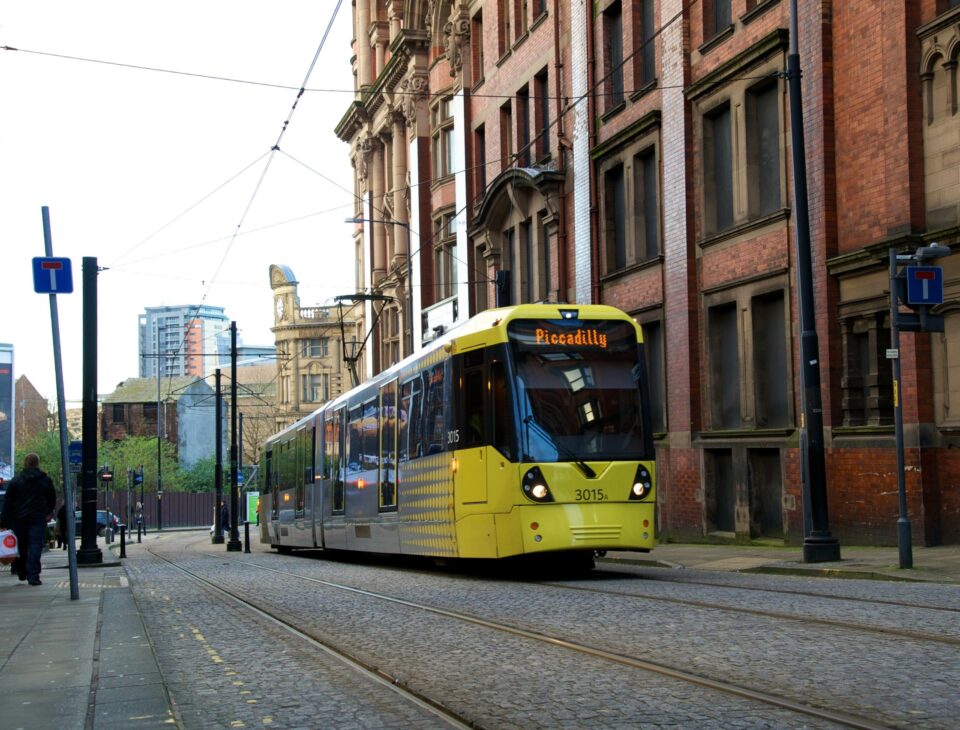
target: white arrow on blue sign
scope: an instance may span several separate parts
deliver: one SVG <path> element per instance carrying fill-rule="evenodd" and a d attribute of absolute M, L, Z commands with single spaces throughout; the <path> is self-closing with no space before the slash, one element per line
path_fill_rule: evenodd
<path fill-rule="evenodd" d="M 906 270 L 907 292 L 907 305 L 934 305 L 942 303 L 944 296 L 943 273 L 941 268 L 937 266 L 908 266 Z"/>
<path fill-rule="evenodd" d="M 33 257 L 33 275 L 35 292 L 45 294 L 64 294 L 73 292 L 72 268 L 70 258 L 40 257 Z"/>

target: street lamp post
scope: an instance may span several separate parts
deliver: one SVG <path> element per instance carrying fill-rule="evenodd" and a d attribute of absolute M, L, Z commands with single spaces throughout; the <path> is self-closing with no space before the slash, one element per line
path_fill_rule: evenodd
<path fill-rule="evenodd" d="M 409 334 L 408 341 L 408 355 L 413 353 L 413 329 L 414 325 L 413 318 L 413 300 L 412 275 L 413 267 L 411 255 L 411 231 L 409 222 L 394 221 L 390 221 L 382 219 L 373 219 L 362 217 L 346 218 L 345 223 L 369 223 L 389 225 L 394 224 L 398 224 L 404 227 L 406 234 L 406 255 L 408 268 L 407 277 Z"/>
<path fill-rule="evenodd" d="M 907 306 L 919 308 L 919 312 L 912 315 L 900 314 L 901 292 L 900 282 L 906 283 L 900 269 L 901 265 L 913 264 L 919 266 L 934 259 L 950 255 L 950 247 L 934 244 L 918 248 L 914 254 L 899 254 L 896 248 L 889 249 L 891 351 L 887 354 L 892 361 L 893 390 L 899 516 L 897 525 L 899 568 L 904 569 L 913 568 L 912 539 L 912 530 L 909 518 L 906 491 L 906 476 L 903 413 L 903 400 L 900 349 L 900 331 L 929 332 L 938 331 L 943 333 L 943 323 L 940 317 L 928 313 L 926 305 L 913 305 L 906 301 Z M 942 287 L 937 298 L 929 303 L 942 303 Z"/>

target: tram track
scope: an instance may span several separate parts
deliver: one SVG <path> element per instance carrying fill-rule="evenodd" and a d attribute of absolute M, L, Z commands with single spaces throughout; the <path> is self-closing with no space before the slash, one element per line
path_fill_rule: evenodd
<path fill-rule="evenodd" d="M 644 578 L 658 582 L 686 585 L 714 587 L 718 588 L 766 593 L 785 594 L 831 600 L 857 602 L 874 605 L 884 605 L 898 607 L 960 613 L 960 607 L 946 607 L 914 602 L 897 601 L 879 598 L 863 598 L 855 596 L 830 594 L 822 592 L 779 588 L 775 589 L 752 586 L 737 585 L 727 582 L 703 580 L 680 580 L 658 575 L 652 578 L 648 573 L 644 573 Z M 625 575 L 634 575 L 605 568 L 598 568 L 591 574 L 591 578 L 600 579 L 608 576 L 617 578 L 621 578 Z"/>
<path fill-rule="evenodd" d="M 426 711 L 449 727 L 461 730 L 469 730 L 478 726 L 428 697 L 405 687 L 401 679 L 393 676 L 376 667 L 372 666 L 349 653 L 310 633 L 296 627 L 294 623 L 281 615 L 243 597 L 184 567 L 152 548 L 147 548 L 147 552 L 208 590 L 235 602 L 252 612 L 260 618 L 286 633 L 345 664 L 369 680 L 396 694 L 404 700 Z"/>
<path fill-rule="evenodd" d="M 548 581 L 538 581 L 537 585 L 560 589 L 628 598 L 633 598 L 657 602 L 698 608 L 729 611 L 759 617 L 792 621 L 807 624 L 815 624 L 835 628 L 937 643 L 960 647 L 960 638 L 910 629 L 888 627 L 820 617 L 767 609 L 757 609 L 723 603 L 672 597 L 660 596 L 628 591 L 619 591 Z M 879 604 L 933 611 L 944 610 L 952 613 L 955 609 L 940 609 L 912 604 L 878 601 Z M 794 595 L 807 595 L 812 597 L 871 603 L 862 599 L 850 599 L 813 593 L 809 594 L 799 594 L 787 591 Z M 760 589 L 737 587 L 746 590 L 774 593 L 780 593 L 769 589 Z M 693 585 L 710 585 L 720 587 L 721 584 L 697 583 Z M 732 586 L 722 585 L 724 589 Z"/>
<path fill-rule="evenodd" d="M 871 719 L 827 708 L 807 704 L 764 691 L 708 677 L 661 663 L 605 649 L 582 642 L 457 611 L 303 574 L 262 565 L 239 557 L 233 558 L 237 563 L 260 570 L 424 612 L 521 638 L 538 642 L 682 682 L 802 715 L 814 719 L 853 728 L 884 728 L 892 726 Z M 401 689 L 398 679 L 357 659 L 343 649 L 332 645 L 329 641 L 293 626 L 291 621 L 257 601 L 252 601 L 178 564 L 169 558 L 149 550 L 153 554 L 205 586 L 224 594 L 315 644 L 369 671 L 393 688 Z M 192 555 L 220 559 L 224 557 L 199 551 L 190 551 Z M 432 707 L 448 709 L 428 698 L 415 695 Z M 462 727 L 477 727 L 467 720 L 459 718 Z M 730 610 L 724 605 L 715 608 Z"/>

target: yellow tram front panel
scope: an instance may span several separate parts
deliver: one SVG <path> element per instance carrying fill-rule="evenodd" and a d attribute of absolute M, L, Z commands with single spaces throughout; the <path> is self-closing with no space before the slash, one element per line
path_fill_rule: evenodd
<path fill-rule="evenodd" d="M 493 448 L 458 453 L 454 473 L 457 519 L 457 543 L 459 557 L 488 558 L 566 550 L 651 550 L 655 543 L 655 487 L 641 500 L 629 500 L 639 462 L 589 463 L 596 476 L 588 479 L 580 467 L 572 463 L 513 464 L 508 462 Z M 525 497 L 521 488 L 522 476 L 533 467 L 539 468 L 549 488 L 552 501 L 536 503 Z M 487 499 L 481 502 L 468 500 L 478 492 L 464 487 L 470 479 L 487 477 Z M 655 477 L 652 463 L 642 462 L 650 472 L 652 484 Z"/>

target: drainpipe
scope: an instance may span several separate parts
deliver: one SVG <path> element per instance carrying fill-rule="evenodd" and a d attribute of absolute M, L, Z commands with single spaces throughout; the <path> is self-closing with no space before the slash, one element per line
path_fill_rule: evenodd
<path fill-rule="evenodd" d="M 560 14 L 561 0 L 556 0 L 554 7 L 554 74 L 557 117 L 557 152 L 560 169 L 566 172 L 567 167 L 566 162 L 567 156 L 563 122 L 566 110 L 562 108 L 562 84 L 563 62 L 561 55 L 560 30 Z M 565 181 L 561 181 L 559 190 L 557 250 L 558 280 L 558 301 L 563 302 L 568 301 L 567 212 L 567 194 Z"/>
<path fill-rule="evenodd" d="M 592 294 L 590 303 L 595 304 L 601 303 L 599 279 L 599 259 L 597 243 L 599 240 L 597 214 L 598 207 L 595 171 L 589 154 L 596 146 L 597 133 L 596 128 L 596 113 L 595 94 L 591 86 L 596 80 L 594 44 L 594 23 L 593 2 L 587 2 L 586 7 L 588 70 L 588 94 L 587 98 L 588 110 L 589 149 L 587 161 L 589 172 L 590 198 L 591 262 L 591 284 Z"/>

